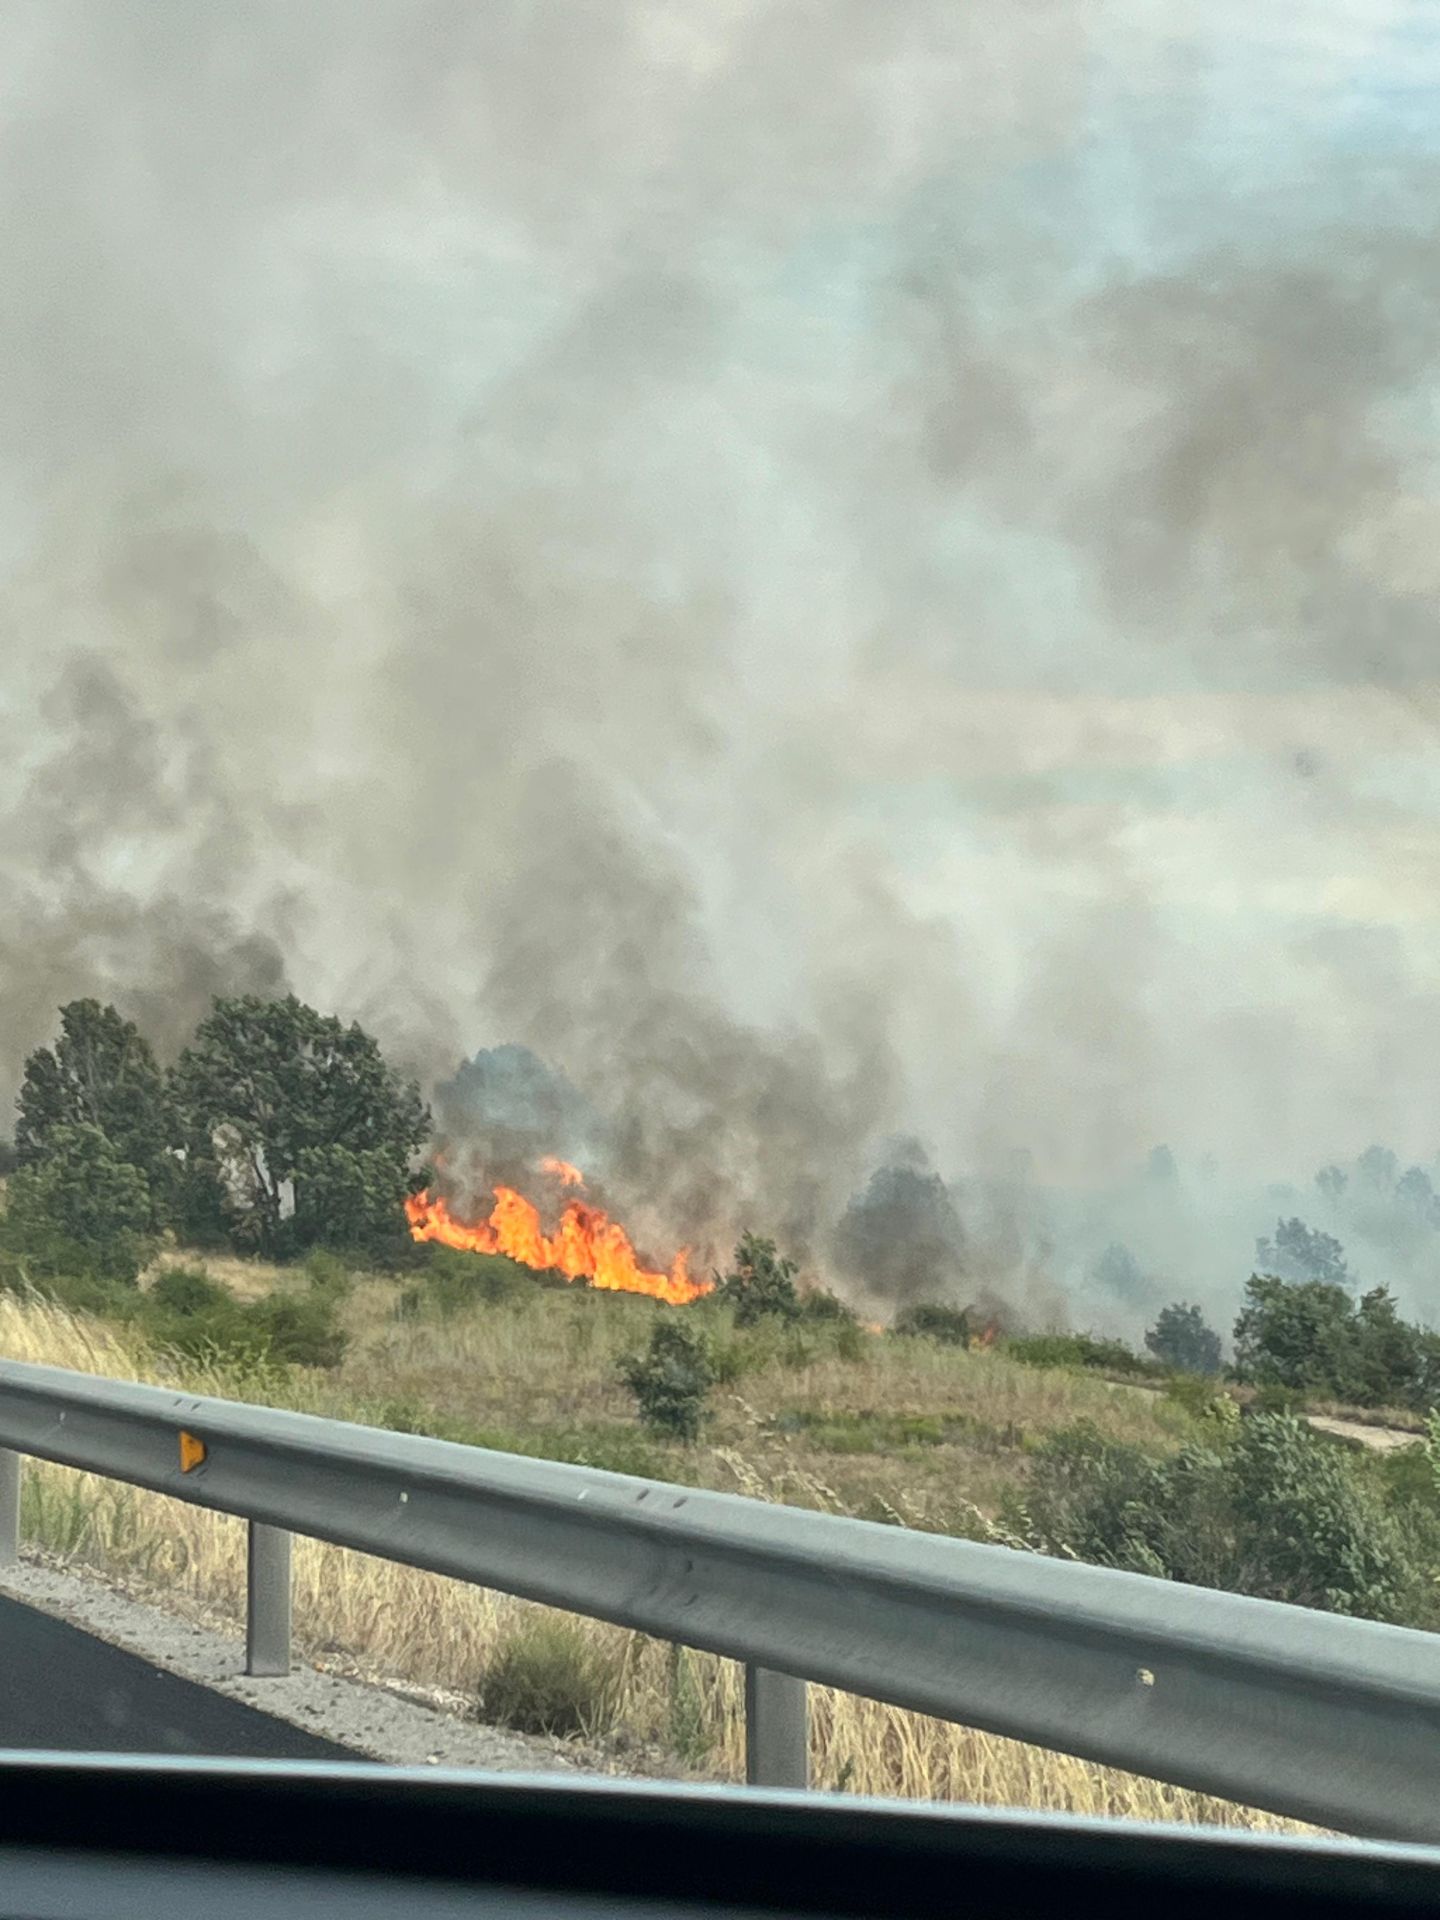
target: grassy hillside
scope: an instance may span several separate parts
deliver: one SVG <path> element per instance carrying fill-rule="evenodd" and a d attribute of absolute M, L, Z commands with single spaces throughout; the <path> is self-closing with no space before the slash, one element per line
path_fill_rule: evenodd
<path fill-rule="evenodd" d="M 555 1287 L 480 1262 L 471 1285 L 359 1276 L 333 1296 L 349 1342 L 336 1367 L 281 1366 L 191 1340 L 188 1355 L 157 1345 L 154 1326 L 72 1313 L 34 1298 L 0 1293 L 0 1353 L 120 1375 L 977 1538 L 1006 1541 L 1000 1515 L 1047 1436 L 1082 1422 L 1103 1438 L 1170 1454 L 1196 1437 L 1199 1417 L 1179 1401 L 1080 1372 L 1021 1364 L 1006 1356 L 828 1326 L 736 1328 L 727 1311 L 708 1303 L 684 1310 L 707 1327 L 721 1375 L 702 1442 L 690 1448 L 645 1435 L 616 1371 L 621 1356 L 642 1344 L 661 1309 L 643 1299 Z M 296 1633 L 309 1655 L 348 1653 L 367 1671 L 469 1695 L 483 1715 L 601 1736 L 617 1755 L 661 1750 L 703 1777 L 738 1777 L 744 1757 L 738 1673 L 730 1664 L 310 1541 L 296 1552 Z M 1167 1820 L 1284 1828 L 1288 1823 L 1026 1746 L 815 1689 L 814 1758 L 816 1783 L 836 1789 Z M 244 1603 L 243 1528 L 229 1519 L 57 1468 L 33 1465 L 26 1474 L 27 1538 L 176 1602 L 239 1619 Z M 210 1269 L 237 1300 L 316 1290 L 316 1276 L 224 1260 Z"/>

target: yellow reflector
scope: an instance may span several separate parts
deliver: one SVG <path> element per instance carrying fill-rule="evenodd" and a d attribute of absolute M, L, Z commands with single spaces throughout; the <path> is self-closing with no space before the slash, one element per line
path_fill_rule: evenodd
<path fill-rule="evenodd" d="M 181 1471 L 187 1473 L 205 1461 L 207 1452 L 205 1445 L 197 1436 L 182 1430 L 179 1435 L 179 1448 Z"/>

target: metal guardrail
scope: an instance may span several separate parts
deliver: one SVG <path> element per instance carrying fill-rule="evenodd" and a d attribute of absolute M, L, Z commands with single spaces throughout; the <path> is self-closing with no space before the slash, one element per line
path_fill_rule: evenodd
<path fill-rule="evenodd" d="M 247 1670 L 273 1674 L 289 1668 L 289 1536 L 307 1535 L 618 1624 L 746 1663 L 748 1777 L 758 1785 L 806 1784 L 806 1682 L 820 1683 L 1358 1835 L 1440 1840 L 1440 1638 L 1414 1631 L 732 1496 L 14 1362 L 0 1366 L 0 1499 L 0 1560 L 17 1553 L 20 1455 L 78 1467 L 244 1518 L 251 1524 Z"/>

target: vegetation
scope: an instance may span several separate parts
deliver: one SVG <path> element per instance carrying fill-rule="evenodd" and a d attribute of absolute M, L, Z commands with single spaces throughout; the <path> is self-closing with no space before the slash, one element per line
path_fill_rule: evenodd
<path fill-rule="evenodd" d="M 10 1178 L 0 1255 L 0 1273 L 15 1277 L 69 1275 L 133 1285 L 148 1250 L 146 1234 L 152 1220 L 152 1196 L 144 1175 L 134 1164 L 121 1160 L 107 1136 L 94 1124 L 57 1124 L 47 1135 L 44 1156 L 30 1159 Z"/>
<path fill-rule="evenodd" d="M 1012 1502 L 1009 1518 L 1046 1551 L 1184 1582 L 1380 1620 L 1421 1623 L 1431 1612 L 1429 1585 L 1400 1524 L 1372 1482 L 1344 1450 L 1319 1437 L 1292 1415 L 1262 1414 L 1237 1424 L 1233 1438 L 1188 1444 L 1169 1457 L 1112 1441 L 1083 1425 L 1053 1434 L 1038 1450 L 1025 1496 Z"/>
<path fill-rule="evenodd" d="M 150 1046 L 133 1022 L 122 1019 L 115 1008 L 86 998 L 61 1008 L 61 1034 L 54 1048 L 39 1048 L 27 1058 L 17 1105 L 15 1156 L 20 1167 L 37 1167 L 65 1152 L 65 1139 L 81 1129 L 97 1133 L 108 1142 L 115 1161 L 135 1169 L 144 1182 L 150 1214 L 146 1225 L 159 1225 L 169 1183 L 169 1153 L 175 1129 L 165 1083 Z"/>
<path fill-rule="evenodd" d="M 746 1233 L 738 1246 L 732 1271 L 718 1281 L 717 1298 L 733 1308 L 737 1325 L 749 1327 L 767 1316 L 792 1321 L 800 1317 L 802 1303 L 794 1281 L 799 1268 L 795 1262 L 779 1254 L 774 1241 Z"/>
<path fill-rule="evenodd" d="M 653 1431 L 691 1444 L 698 1439 L 708 1392 L 715 1380 L 715 1369 L 704 1335 L 683 1319 L 674 1315 L 655 1321 L 646 1350 L 621 1362 L 621 1375 L 634 1397 L 643 1423 Z"/>
<path fill-rule="evenodd" d="M 1317 1281 L 1289 1283 L 1271 1276 L 1255 1275 L 1247 1285 L 1244 1306 L 1235 1324 L 1235 1372 L 1240 1381 L 1300 1393 L 1322 1393 L 1363 1406 L 1391 1406 L 1426 1411 L 1440 1394 L 1440 1335 L 1402 1321 L 1386 1289 L 1373 1289 L 1356 1302 L 1344 1287 Z"/>
<path fill-rule="evenodd" d="M 1074 1367 L 1135 1377 L 1152 1377 L 1165 1371 L 1159 1360 L 1148 1360 L 1119 1340 L 1100 1338 L 1090 1334 L 1046 1333 L 1032 1336 L 1012 1336 L 1004 1341 L 1004 1350 L 1009 1357 L 1023 1364 L 1047 1368 Z"/>
<path fill-rule="evenodd" d="M 565 1736 L 604 1731 L 612 1720 L 619 1678 L 618 1665 L 610 1650 L 566 1616 L 540 1615 L 526 1619 L 502 1639 L 484 1670 L 481 1691 L 483 1709 L 488 1720 L 527 1733 Z"/>
<path fill-rule="evenodd" d="M 450 1310 L 396 1311 L 415 1283 L 425 1290 L 449 1262 L 412 1280 L 359 1272 L 323 1252 L 298 1269 L 218 1256 L 177 1280 L 157 1270 L 123 1296 L 180 1320 L 216 1310 L 216 1282 L 241 1306 L 276 1297 L 328 1299 L 349 1341 L 337 1367 L 324 1371 L 202 1347 L 184 1352 L 144 1318 L 78 1317 L 21 1294 L 0 1294 L 0 1350 L 7 1354 L 590 1464 L 987 1540 L 1016 1540 L 1003 1515 L 1029 1484 L 1048 1434 L 1086 1424 L 1110 1444 L 1168 1458 L 1189 1445 L 1216 1445 L 1205 1419 L 1159 1397 L 1119 1391 L 1088 1369 L 1048 1369 L 929 1340 L 862 1335 L 859 1354 L 847 1359 L 836 1327 L 763 1319 L 737 1327 L 734 1308 L 712 1299 L 678 1312 L 645 1299 L 540 1285 L 527 1273 L 485 1298 L 479 1285 Z M 483 1712 L 534 1725 L 557 1716 L 631 1744 L 677 1751 L 706 1778 L 736 1778 L 744 1764 L 739 1678 L 729 1663 L 673 1650 L 589 1620 L 564 1623 L 596 1659 L 577 1671 L 568 1651 L 535 1650 L 531 1627 L 551 1617 L 525 1603 L 308 1540 L 295 1542 L 296 1626 L 307 1656 L 322 1661 L 331 1645 L 397 1679 L 461 1691 Z M 819 1688 L 813 1691 L 813 1769 L 820 1784 L 856 1791 L 1192 1822 L 1281 1823 L 1116 1772 Z M 36 1462 L 25 1474 L 26 1538 L 172 1598 L 243 1617 L 243 1531 L 224 1517 Z M 729 1346 L 741 1369 L 735 1390 L 712 1391 L 702 1441 L 682 1447 L 638 1429 L 618 1365 L 660 1325 L 695 1326 L 713 1347 Z"/>
<path fill-rule="evenodd" d="M 917 1337 L 930 1339 L 946 1345 L 967 1346 L 972 1334 L 968 1310 L 935 1303 L 923 1303 L 904 1308 L 893 1323 L 892 1332 L 901 1337 Z"/>
<path fill-rule="evenodd" d="M 292 996 L 272 1002 L 251 996 L 216 1002 L 176 1067 L 172 1092 L 186 1142 L 213 1160 L 227 1196 L 234 1239 L 272 1258 L 315 1244 L 349 1244 L 376 1254 L 389 1251 L 400 1228 L 410 1158 L 428 1137 L 429 1115 L 415 1084 L 402 1081 L 385 1062 L 375 1041 L 358 1026 L 316 1013 Z M 285 1212 L 286 1189 L 294 1195 L 294 1213 Z M 325 1216 L 329 1203 L 340 1209 L 334 1221 Z"/>
<path fill-rule="evenodd" d="M 1200 1306 L 1176 1303 L 1162 1310 L 1155 1325 L 1145 1334 L 1145 1345 L 1152 1355 L 1163 1364 L 1180 1372 L 1214 1376 L 1221 1371 L 1221 1344 L 1219 1335 L 1206 1325 Z"/>
<path fill-rule="evenodd" d="M 1344 1251 L 1339 1241 L 1326 1233 L 1308 1228 L 1299 1218 L 1278 1221 L 1274 1237 L 1256 1241 L 1256 1267 L 1260 1273 L 1291 1281 L 1314 1282 L 1343 1287 L 1352 1283 Z"/>
<path fill-rule="evenodd" d="M 374 1263 L 395 1259 L 410 1248 L 403 1212 L 412 1156 L 428 1134 L 429 1117 L 416 1087 L 395 1074 L 364 1030 L 318 1013 L 291 998 L 218 1000 L 167 1080 L 140 1031 L 111 1007 L 83 999 L 61 1008 L 59 1040 L 29 1055 L 19 1097 L 10 1202 L 0 1239 L 0 1256 L 11 1276 L 133 1281 L 158 1235 L 167 1229 L 202 1250 L 227 1245 L 277 1258 L 319 1247 L 339 1248 Z"/>
<path fill-rule="evenodd" d="M 62 1008 L 59 1038 L 28 1061 L 0 1241 L 0 1351 L 300 1408 L 477 1445 L 727 1490 L 1384 1620 L 1439 1625 L 1431 1569 L 1440 1564 L 1440 1446 L 1374 1457 L 1315 1434 L 1299 1413 L 1314 1398 L 1430 1412 L 1440 1396 L 1440 1337 L 1404 1323 L 1383 1288 L 1356 1297 L 1340 1242 L 1293 1219 L 1278 1221 L 1236 1322 L 1234 1384 L 1220 1385 L 1220 1338 L 1193 1304 L 1162 1308 L 1140 1352 L 1090 1333 L 1005 1334 L 982 1352 L 975 1310 L 924 1299 L 918 1268 L 885 1269 L 899 1312 L 891 1336 L 862 1326 L 844 1300 L 812 1286 L 773 1241 L 747 1233 L 713 1295 L 685 1309 L 589 1290 L 498 1258 L 409 1243 L 402 1206 L 429 1124 L 423 1102 L 364 1032 L 293 1000 L 219 1000 L 168 1077 L 133 1024 L 92 1000 Z M 491 1719 L 553 1736 L 664 1741 L 711 1775 L 737 1768 L 741 1721 L 734 1677 L 722 1663 L 301 1542 L 297 1597 L 306 1632 L 384 1661 L 391 1672 L 465 1690 Z M 816 1777 L 832 1785 L 1100 1811 L 1234 1817 L 1210 1802 L 816 1689 Z M 240 1606 L 238 1550 L 217 1517 L 38 1466 L 26 1474 L 26 1528 L 59 1551 L 232 1608 Z M 847 1219 L 851 1265 L 873 1278 L 899 1211 L 930 1234 L 929 1286 L 963 1270 L 964 1239 L 942 1184 L 921 1163 L 885 1169 Z M 1361 1162 L 1351 1184 L 1428 1220 L 1437 1204 L 1427 1179 Z M 1150 1313 L 1165 1295 L 1118 1246 L 1094 1270 L 1110 1294 Z M 1158 1150 L 1151 1178 L 1179 1177 Z"/>

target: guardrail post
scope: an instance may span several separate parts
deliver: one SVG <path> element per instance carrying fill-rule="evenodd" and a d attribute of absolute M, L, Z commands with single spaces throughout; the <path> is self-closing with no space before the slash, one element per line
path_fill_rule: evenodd
<path fill-rule="evenodd" d="M 805 1681 L 748 1663 L 745 1672 L 746 1752 L 748 1784 L 758 1786 L 806 1790 L 809 1784 L 809 1754 L 807 1688 Z"/>
<path fill-rule="evenodd" d="M 0 1449 L 0 1565 L 12 1565 L 19 1559 L 21 1455 L 9 1449 Z"/>
<path fill-rule="evenodd" d="M 278 1677 L 291 1672 L 291 1535 L 287 1530 L 252 1521 L 247 1523 L 248 1531 L 246 1673 L 251 1676 Z"/>

